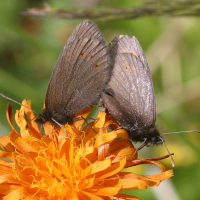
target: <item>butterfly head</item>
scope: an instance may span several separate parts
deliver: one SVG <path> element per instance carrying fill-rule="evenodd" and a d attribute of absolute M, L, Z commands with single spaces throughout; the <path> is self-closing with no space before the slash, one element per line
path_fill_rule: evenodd
<path fill-rule="evenodd" d="M 163 140 L 160 139 L 161 137 L 160 133 L 158 131 L 155 126 L 152 126 L 150 127 L 145 126 L 143 127 L 131 129 L 127 129 L 127 131 L 129 135 L 130 140 L 134 142 L 144 142 L 145 140 L 145 146 L 155 145 L 162 144 L 163 144 Z"/>
<path fill-rule="evenodd" d="M 52 111 L 52 112 L 47 108 L 45 108 L 39 115 L 38 119 L 36 119 L 36 123 L 37 122 L 41 124 L 43 124 L 47 122 L 48 121 L 49 121 L 54 124 L 55 122 L 55 121 L 61 124 L 71 123 L 73 119 L 73 115 L 71 116 L 72 115 L 67 115 L 65 110 L 64 110 L 60 112 Z"/>

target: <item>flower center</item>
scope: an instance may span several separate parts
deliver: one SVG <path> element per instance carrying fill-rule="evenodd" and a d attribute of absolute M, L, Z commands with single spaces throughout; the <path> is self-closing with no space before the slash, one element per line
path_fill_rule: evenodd
<path fill-rule="evenodd" d="M 85 181 L 86 173 L 83 167 L 88 162 L 83 156 L 84 149 L 77 148 L 72 140 L 69 145 L 67 150 L 61 149 L 63 150 L 58 151 L 56 147 L 52 143 L 47 146 L 46 144 L 41 145 L 39 152 L 33 152 L 25 154 L 18 154 L 15 158 L 15 165 L 16 177 L 26 185 L 37 190 L 38 192 L 52 197 L 57 196 L 70 196 L 86 187 L 86 185 L 89 183 Z"/>

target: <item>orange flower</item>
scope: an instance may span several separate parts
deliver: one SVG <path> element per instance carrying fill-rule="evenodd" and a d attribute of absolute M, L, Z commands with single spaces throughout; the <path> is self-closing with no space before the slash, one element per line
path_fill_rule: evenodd
<path fill-rule="evenodd" d="M 0 138 L 0 143 L 1 147 L 0 156 L 6 159 L 0 159 L 0 198 L 6 200 L 26 199 L 27 200 L 47 199 L 62 200 L 81 200 L 92 199 L 99 200 L 118 199 L 123 200 L 127 199 L 131 200 L 139 198 L 119 193 L 124 190 L 131 190 L 146 189 L 150 186 L 158 186 L 161 181 L 173 176 L 172 170 L 167 170 L 166 166 L 152 159 L 138 159 L 136 154 L 131 162 L 131 158 L 135 150 L 134 146 L 129 142 L 127 133 L 123 128 L 109 133 L 107 127 L 111 125 L 118 126 L 111 116 L 104 112 L 100 112 L 96 120 L 89 125 L 94 129 L 91 129 L 87 124 L 83 129 L 84 120 L 80 119 L 69 125 L 63 125 L 67 131 L 67 138 L 65 130 L 58 126 L 54 126 L 47 122 L 44 126 L 45 132 L 43 136 L 37 123 L 33 120 L 35 117 L 32 111 L 23 106 L 16 112 L 15 117 L 16 122 L 20 129 L 20 135 L 13 126 L 12 117 L 12 108 L 8 104 L 7 117 L 12 129 L 9 136 L 5 135 Z M 163 172 L 152 176 L 144 176 L 127 172 L 119 172 L 124 168 L 140 164 L 154 164 L 159 166 Z M 80 114 L 86 119 L 91 109 L 88 109 Z M 31 108 L 31 102 L 24 100 L 23 104 Z M 30 120 L 29 124 L 26 119 Z"/>

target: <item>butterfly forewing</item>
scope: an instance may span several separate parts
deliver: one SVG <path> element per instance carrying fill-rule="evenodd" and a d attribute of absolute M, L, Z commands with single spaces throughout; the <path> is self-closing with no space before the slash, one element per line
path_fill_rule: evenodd
<path fill-rule="evenodd" d="M 105 41 L 101 33 L 95 25 L 90 21 L 87 20 L 77 26 L 69 38 L 62 51 L 59 57 L 52 75 L 48 88 L 45 100 L 45 104 L 48 110 L 52 113 L 59 113 L 63 117 L 67 115 L 73 115 L 80 111 L 97 103 L 98 103 L 102 89 L 109 80 L 112 68 L 110 65 L 110 58 L 108 53 L 108 49 Z"/>
<path fill-rule="evenodd" d="M 113 40 L 110 49 L 110 53 L 114 60 L 113 74 L 109 83 L 108 82 L 107 91 L 110 95 L 104 94 L 103 92 L 102 96 L 106 106 L 110 112 L 123 126 L 133 129 L 143 126 L 149 126 L 154 125 L 155 121 L 155 99 L 153 85 L 152 81 L 151 76 L 147 62 L 141 47 L 138 41 L 135 37 L 131 38 L 126 35 L 124 36 L 120 35 Z"/>
<path fill-rule="evenodd" d="M 91 38 L 100 40 L 101 42 L 106 44 L 105 40 L 104 39 L 102 40 L 103 37 L 101 33 L 94 23 L 88 20 L 85 20 L 85 21 L 81 23 L 78 25 L 77 26 L 72 33 L 68 39 L 67 44 L 66 42 L 66 46 L 75 40 L 82 38 Z"/>

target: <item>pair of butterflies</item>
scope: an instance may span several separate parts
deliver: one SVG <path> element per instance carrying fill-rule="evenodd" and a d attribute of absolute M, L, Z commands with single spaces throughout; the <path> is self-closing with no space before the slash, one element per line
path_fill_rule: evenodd
<path fill-rule="evenodd" d="M 163 142 L 160 135 L 155 127 L 156 114 L 154 89 L 150 72 L 144 53 L 138 41 L 135 37 L 130 38 L 128 35 L 120 35 L 113 39 L 110 46 L 107 46 L 104 38 L 101 33 L 93 22 L 86 20 L 78 25 L 72 33 L 64 47 L 59 57 L 52 75 L 47 91 L 45 99 L 45 108 L 39 116 L 38 122 L 43 123 L 47 121 L 56 122 L 63 124 L 72 122 L 73 116 L 78 112 L 99 102 L 100 98 L 102 98 L 105 106 L 113 116 L 127 131 L 131 140 L 137 142 L 143 142 L 144 145 L 153 144 L 159 144 Z"/>

